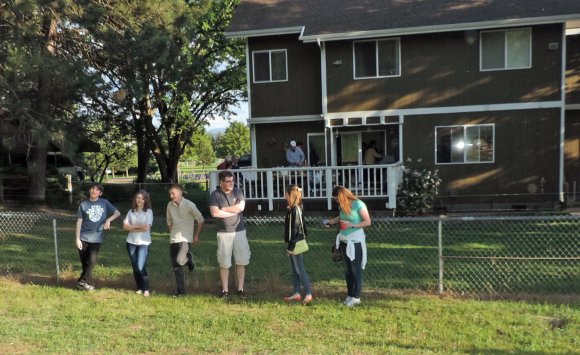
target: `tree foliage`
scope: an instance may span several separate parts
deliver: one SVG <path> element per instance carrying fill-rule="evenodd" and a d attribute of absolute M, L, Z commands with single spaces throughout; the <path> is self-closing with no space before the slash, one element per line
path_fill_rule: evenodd
<path fill-rule="evenodd" d="M 15 142 L 25 148 L 28 168 L 29 198 L 36 200 L 44 200 L 45 193 L 46 160 L 49 143 L 57 144 L 62 143 L 63 132 L 67 131 L 76 118 L 75 105 L 82 104 L 84 92 L 89 89 L 93 81 L 93 76 L 86 68 L 77 48 L 78 30 L 67 21 L 76 9 L 76 3 L 64 0 L 9 0 L 0 3 L 0 106 L 4 114 L 2 123 L 16 128 Z"/>
<path fill-rule="evenodd" d="M 157 161 L 163 181 L 177 181 L 177 165 L 187 146 L 191 145 L 195 131 L 217 116 L 227 117 L 231 114 L 230 108 L 244 96 L 244 47 L 242 41 L 225 39 L 224 32 L 232 14 L 236 1 L 228 0 L 212 1 L 208 0 L 187 4 L 183 1 L 147 0 L 142 1 L 132 0 L 121 2 L 101 0 L 103 1 L 89 1 L 84 17 L 93 39 L 93 64 L 124 96 L 120 103 L 126 111 L 137 139 L 140 166 L 150 150 Z"/>
<path fill-rule="evenodd" d="M 216 161 L 216 155 L 213 146 L 213 141 L 211 136 L 204 129 L 195 133 L 192 139 L 192 143 L 186 150 L 184 157 L 189 160 L 197 163 L 202 164 L 203 168 L 212 163 Z"/>
<path fill-rule="evenodd" d="M 219 135 L 216 139 L 216 149 L 219 157 L 234 156 L 240 156 L 250 152 L 251 148 L 250 143 L 250 130 L 244 123 L 233 121 L 223 134 Z"/>

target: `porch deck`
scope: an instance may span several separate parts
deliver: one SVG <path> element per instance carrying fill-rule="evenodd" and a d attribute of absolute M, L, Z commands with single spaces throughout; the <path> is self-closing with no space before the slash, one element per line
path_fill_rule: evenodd
<path fill-rule="evenodd" d="M 304 199 L 325 203 L 328 210 L 332 209 L 332 191 L 335 186 L 340 185 L 347 187 L 360 198 L 384 199 L 386 203 L 386 208 L 394 209 L 396 205 L 396 198 L 397 188 L 402 175 L 402 165 L 398 164 L 321 167 L 280 167 L 264 169 L 242 169 L 232 170 L 238 188 L 242 189 L 248 202 L 256 204 L 258 210 L 265 208 L 270 211 L 275 210 L 275 205 L 283 200 L 287 186 L 294 184 L 302 187 Z M 219 171 L 209 173 L 209 190 L 213 191 L 218 185 L 218 177 Z"/>

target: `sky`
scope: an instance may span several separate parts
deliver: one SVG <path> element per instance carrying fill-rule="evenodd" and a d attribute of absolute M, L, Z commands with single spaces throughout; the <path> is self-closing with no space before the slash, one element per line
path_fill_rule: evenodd
<path fill-rule="evenodd" d="M 232 121 L 238 121 L 247 124 L 247 120 L 249 115 L 248 112 L 248 107 L 247 102 L 241 103 L 239 108 L 235 108 L 232 117 Z M 209 130 L 221 128 L 225 128 L 229 127 L 230 122 L 220 118 L 214 120 L 210 121 L 210 125 L 208 129 Z"/>

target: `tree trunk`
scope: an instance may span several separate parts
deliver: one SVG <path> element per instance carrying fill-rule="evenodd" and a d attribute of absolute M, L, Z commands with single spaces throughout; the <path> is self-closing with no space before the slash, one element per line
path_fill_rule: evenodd
<path fill-rule="evenodd" d="M 36 146 L 33 148 L 29 157 L 28 172 L 28 194 L 31 200 L 35 202 L 44 202 L 46 195 L 46 176 L 48 141 L 45 137 L 38 137 L 36 141 Z"/>
<path fill-rule="evenodd" d="M 150 149 L 146 137 L 146 133 L 141 120 L 138 118 L 134 120 L 134 127 L 137 145 L 137 160 L 138 164 L 137 171 L 137 183 L 144 183 L 147 177 L 147 173 L 149 161 Z"/>
<path fill-rule="evenodd" d="M 29 157 L 28 166 L 29 187 L 27 192 L 32 200 L 38 202 L 44 202 L 46 194 L 46 165 L 48 146 L 49 141 L 47 136 L 49 131 L 47 123 L 51 118 L 51 104 L 50 100 L 51 88 L 51 74 L 40 65 L 38 75 L 38 91 L 36 121 L 28 126 L 31 131 L 32 142 L 34 146 Z M 55 39 L 57 28 L 57 21 L 52 16 L 50 11 L 47 11 L 43 20 L 42 31 L 46 46 L 46 55 L 54 55 L 56 47 L 55 43 Z"/>

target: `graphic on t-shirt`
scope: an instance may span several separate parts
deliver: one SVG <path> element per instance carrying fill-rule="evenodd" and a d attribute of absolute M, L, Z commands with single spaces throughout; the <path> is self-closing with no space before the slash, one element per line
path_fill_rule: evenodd
<path fill-rule="evenodd" d="M 87 213 L 89 218 L 92 222 L 96 222 L 100 221 L 104 213 L 104 209 L 102 206 L 98 205 L 93 205 L 88 209 Z"/>

